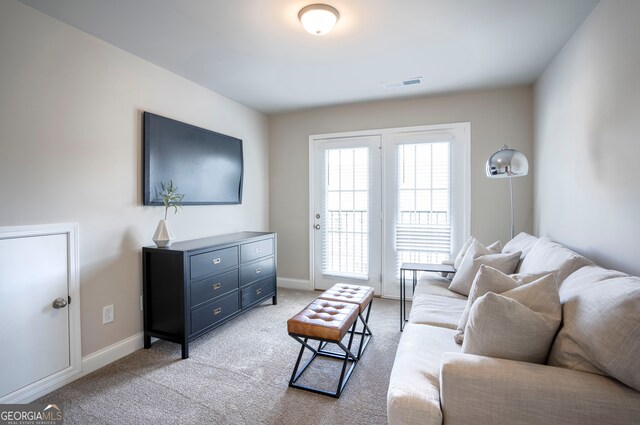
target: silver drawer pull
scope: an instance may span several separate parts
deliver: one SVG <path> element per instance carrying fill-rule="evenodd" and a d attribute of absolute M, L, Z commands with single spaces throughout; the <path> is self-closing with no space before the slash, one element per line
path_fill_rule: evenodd
<path fill-rule="evenodd" d="M 257 288 L 256 291 L 256 295 L 260 295 L 262 291 L 262 288 Z"/>
<path fill-rule="evenodd" d="M 262 249 L 260 248 L 256 248 L 255 252 L 257 253 L 261 253 Z"/>
<path fill-rule="evenodd" d="M 223 308 L 219 307 L 215 309 L 214 308 L 213 314 L 214 316 L 220 314 L 222 310 L 222 309 Z"/>
<path fill-rule="evenodd" d="M 222 263 L 221 262 L 221 258 L 214 258 L 212 261 L 212 262 L 214 265 Z"/>
<path fill-rule="evenodd" d="M 220 289 L 221 285 L 221 283 L 217 283 L 213 285 L 213 290 L 217 290 Z"/>
<path fill-rule="evenodd" d="M 255 274 L 260 274 L 262 272 L 261 268 L 257 268 L 255 272 L 257 273 Z"/>

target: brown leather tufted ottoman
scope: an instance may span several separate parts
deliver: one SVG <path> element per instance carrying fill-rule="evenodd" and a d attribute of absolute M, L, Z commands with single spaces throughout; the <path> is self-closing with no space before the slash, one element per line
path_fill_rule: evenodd
<path fill-rule="evenodd" d="M 352 342 L 360 306 L 352 303 L 339 302 L 317 299 L 287 321 L 288 334 L 302 345 L 288 386 L 339 398 L 359 358 L 351 352 Z M 334 392 L 310 387 L 295 383 L 317 356 L 337 358 L 343 360 L 343 365 L 336 392 Z M 323 350 L 324 346 L 330 342 L 336 344 L 343 350 L 344 354 Z M 300 363 L 305 349 L 309 349 L 313 354 L 299 372 Z M 347 347 L 341 342 L 351 327 L 351 333 Z M 309 340 L 319 341 L 318 348 L 314 348 L 310 345 Z M 351 366 L 347 369 L 349 362 Z"/>
<path fill-rule="evenodd" d="M 359 306 L 358 316 L 363 325 L 362 331 L 355 331 L 356 334 L 361 336 L 357 356 L 360 359 L 373 334 L 369 328 L 368 323 L 374 292 L 373 288 L 365 286 L 352 285 L 341 283 L 337 283 L 317 298 L 333 301 L 339 301 L 356 304 Z M 366 309 L 366 317 L 363 316 Z"/>

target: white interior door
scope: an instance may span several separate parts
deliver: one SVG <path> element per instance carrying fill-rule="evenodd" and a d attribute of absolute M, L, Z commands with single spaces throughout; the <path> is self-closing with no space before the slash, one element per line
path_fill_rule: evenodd
<path fill-rule="evenodd" d="M 318 139 L 313 141 L 313 158 L 314 174 L 312 191 L 313 201 L 312 211 L 313 269 L 314 288 L 324 290 L 339 282 L 373 287 L 376 293 L 380 293 L 381 283 L 381 137 L 376 135 L 344 138 Z"/>
<path fill-rule="evenodd" d="M 0 339 L 6 348 L 0 350 L 0 365 L 2 372 L 0 383 L 0 402 L 22 402 L 34 398 L 44 385 L 49 386 L 69 375 L 79 372 L 79 327 L 77 322 L 78 302 L 76 280 L 74 253 L 76 248 L 71 248 L 73 236 L 68 232 L 45 234 L 32 234 L 40 232 L 28 232 L 20 237 L 20 232 L 9 231 L 9 237 L 0 232 Z M 69 305 L 70 294 L 75 297 Z"/>

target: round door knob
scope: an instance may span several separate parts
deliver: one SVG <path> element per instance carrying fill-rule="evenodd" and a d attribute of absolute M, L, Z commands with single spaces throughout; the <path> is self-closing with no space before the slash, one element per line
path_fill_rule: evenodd
<path fill-rule="evenodd" d="M 66 307 L 68 303 L 67 302 L 65 299 L 61 298 L 57 298 L 52 302 L 52 306 L 54 309 L 58 309 Z"/>
<path fill-rule="evenodd" d="M 321 228 L 320 224 L 317 224 L 313 227 L 317 230 L 319 230 Z"/>

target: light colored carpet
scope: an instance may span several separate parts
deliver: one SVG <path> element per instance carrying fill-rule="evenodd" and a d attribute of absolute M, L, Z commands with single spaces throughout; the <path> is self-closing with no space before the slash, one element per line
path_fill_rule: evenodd
<path fill-rule="evenodd" d="M 320 294 L 316 292 L 280 289 L 277 307 L 268 303 L 253 309 L 191 343 L 189 359 L 180 360 L 180 345 L 158 340 L 149 350 L 142 349 L 130 355 L 43 397 L 38 401 L 62 404 L 66 424 L 381 424 L 386 424 L 386 395 L 389 377 L 400 335 L 398 301 L 374 299 L 369 323 L 375 335 L 339 399 L 287 387 L 300 345 L 286 334 L 286 321 Z M 320 357 L 304 375 L 304 384 L 316 379 L 324 388 L 332 390 L 337 382 L 336 361 Z"/>

